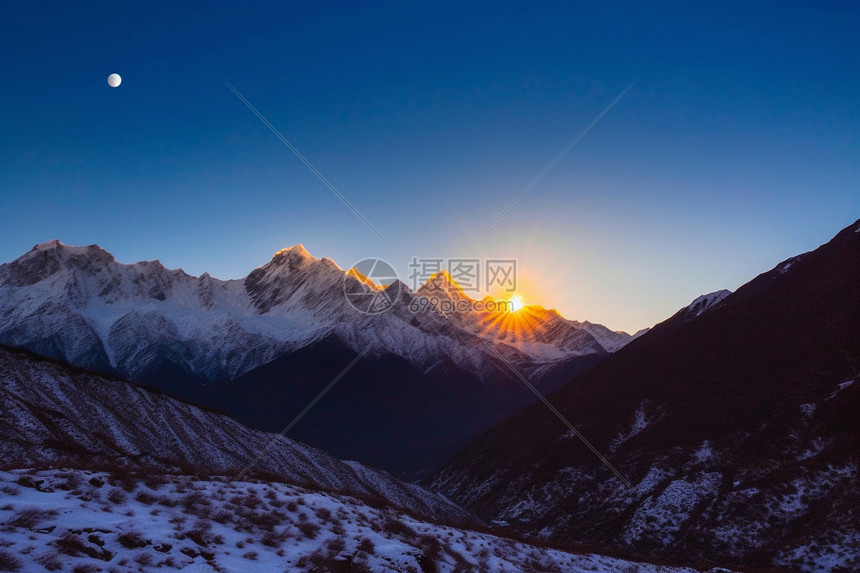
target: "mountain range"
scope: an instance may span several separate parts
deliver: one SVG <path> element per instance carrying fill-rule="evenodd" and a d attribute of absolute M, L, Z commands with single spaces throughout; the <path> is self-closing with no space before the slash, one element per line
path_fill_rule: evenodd
<path fill-rule="evenodd" d="M 384 287 L 358 274 L 341 269 L 331 259 L 313 257 L 300 245 L 284 249 L 243 279 L 222 281 L 205 274 L 197 278 L 154 261 L 122 264 L 100 246 L 67 246 L 55 240 L 38 245 L 15 261 L 0 266 L 0 342 L 105 373 L 157 386 L 180 396 L 221 409 L 256 428 L 279 431 L 353 360 L 358 360 L 333 391 L 296 428 L 296 436 L 342 456 L 360 458 L 405 474 L 426 472 L 472 438 L 536 398 L 517 379 L 523 375 L 543 391 L 551 391 L 636 337 L 595 324 L 568 320 L 554 311 L 531 305 L 517 312 L 477 310 L 442 312 L 440 304 L 415 310 L 421 297 L 472 301 L 446 272 L 436 274 L 415 293 L 399 281 Z M 385 291 L 397 292 L 389 311 L 367 315 L 353 307 L 348 295 Z"/>
<path fill-rule="evenodd" d="M 447 273 L 439 273 L 414 293 L 401 284 L 382 286 L 292 246 L 240 281 L 224 281 L 167 270 L 156 261 L 123 266 L 98 247 L 69 247 L 52 240 L 0 268 L 0 341 L 105 373 L 101 375 L 11 347 L 0 348 L 4 418 L 3 457 L 14 466 L 120 462 L 163 471 L 233 472 L 274 440 L 278 451 L 258 469 L 294 482 L 365 496 L 392 498 L 394 506 L 427 519 L 476 520 L 539 543 L 708 568 L 718 565 L 800 571 L 850 571 L 860 567 L 860 440 L 860 224 L 858 220 L 818 249 L 787 259 L 736 290 L 705 294 L 648 331 L 631 336 L 534 306 L 515 312 L 411 310 L 418 297 L 471 301 Z M 290 432 L 335 454 L 240 425 L 278 431 L 333 381 L 338 382 Z M 398 291 L 388 312 L 363 314 L 352 307 L 344 293 L 377 294 Z M 423 486 L 406 484 L 368 464 L 339 458 L 375 463 L 404 476 L 424 475 Z M 552 412 L 525 388 L 520 375 L 546 393 Z M 151 389 L 115 378 L 116 374 L 159 386 Z"/>

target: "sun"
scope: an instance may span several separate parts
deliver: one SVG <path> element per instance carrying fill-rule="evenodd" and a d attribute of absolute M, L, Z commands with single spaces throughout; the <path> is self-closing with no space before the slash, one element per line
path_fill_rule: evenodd
<path fill-rule="evenodd" d="M 519 295 L 515 293 L 510 297 L 508 302 L 510 303 L 512 311 L 514 312 L 518 311 L 524 307 L 525 305 L 522 299 Z"/>

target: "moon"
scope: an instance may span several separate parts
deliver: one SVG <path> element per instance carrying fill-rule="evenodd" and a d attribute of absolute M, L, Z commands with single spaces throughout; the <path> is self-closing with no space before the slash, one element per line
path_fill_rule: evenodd
<path fill-rule="evenodd" d="M 118 87 L 122 83 L 122 79 L 120 75 L 116 73 L 113 73 L 109 75 L 107 80 L 109 85 L 114 88 Z"/>

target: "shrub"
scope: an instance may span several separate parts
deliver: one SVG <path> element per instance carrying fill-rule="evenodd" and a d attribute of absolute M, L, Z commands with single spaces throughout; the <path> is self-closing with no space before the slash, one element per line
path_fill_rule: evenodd
<path fill-rule="evenodd" d="M 204 547 L 208 546 L 209 541 L 209 536 L 208 532 L 205 528 L 198 527 L 185 532 L 184 535 L 188 538 L 195 542 L 198 546 Z"/>
<path fill-rule="evenodd" d="M 147 505 L 151 505 L 159 500 L 157 497 L 145 491 L 141 491 L 135 496 L 135 500 L 143 504 Z"/>
<path fill-rule="evenodd" d="M 414 530 L 401 520 L 399 519 L 388 516 L 382 524 L 382 530 L 387 533 L 393 535 L 400 535 L 408 537 L 414 537 L 418 534 Z"/>
<path fill-rule="evenodd" d="M 114 488 L 110 490 L 107 496 L 108 500 L 115 505 L 120 504 L 125 502 L 127 498 L 127 495 L 122 489 Z"/>
<path fill-rule="evenodd" d="M 86 552 L 87 547 L 81 538 L 76 535 L 67 532 L 55 542 L 60 552 L 61 553 L 72 556 L 78 556 L 82 553 Z"/>
<path fill-rule="evenodd" d="M 439 541 L 433 536 L 428 534 L 424 534 L 419 537 L 419 543 L 422 548 L 425 555 L 434 559 L 438 557 L 442 550 L 442 547 Z"/>
<path fill-rule="evenodd" d="M 57 512 L 53 510 L 45 510 L 38 508 L 27 508 L 20 511 L 10 519 L 9 524 L 15 527 L 31 529 L 43 520 L 49 517 L 57 515 Z"/>
<path fill-rule="evenodd" d="M 24 487 L 35 489 L 41 491 L 40 487 L 44 482 L 44 480 L 35 481 L 31 476 L 25 475 L 18 478 L 15 483 Z"/>
<path fill-rule="evenodd" d="M 192 559 L 194 559 L 201 554 L 193 548 L 189 547 L 184 547 L 180 549 L 180 552 L 189 557 Z"/>
<path fill-rule="evenodd" d="M 329 556 L 333 557 L 338 555 L 346 549 L 346 542 L 341 538 L 339 537 L 328 540 L 325 545 L 326 550 Z"/>
<path fill-rule="evenodd" d="M 185 509 L 192 512 L 196 509 L 203 506 L 207 506 L 211 504 L 208 498 L 198 491 L 194 491 L 184 496 L 181 503 Z"/>
<path fill-rule="evenodd" d="M 154 491 L 158 491 L 161 486 L 168 484 L 170 480 L 165 476 L 161 474 L 150 474 L 145 477 L 143 483 L 150 489 Z"/>
<path fill-rule="evenodd" d="M 82 478 L 78 473 L 74 472 L 70 472 L 61 476 L 66 480 L 59 488 L 67 491 L 76 489 L 80 486 L 82 482 Z"/>
<path fill-rule="evenodd" d="M 133 491 L 137 483 L 137 478 L 128 468 L 122 467 L 114 469 L 111 473 L 111 482 L 116 485 L 117 485 L 127 492 Z"/>
<path fill-rule="evenodd" d="M 269 512 L 255 512 L 246 516 L 246 519 L 261 529 L 265 529 L 270 530 L 285 521 L 287 516 L 277 511 L 273 511 Z"/>
<path fill-rule="evenodd" d="M 56 554 L 48 554 L 36 559 L 36 562 L 44 567 L 47 571 L 54 571 L 61 570 L 63 566 L 61 562 L 57 558 Z"/>
<path fill-rule="evenodd" d="M 14 572 L 19 571 L 23 567 L 23 563 L 14 555 L 7 551 L 0 550 L 0 571 L 9 572 Z"/>
<path fill-rule="evenodd" d="M 373 555 L 375 551 L 375 545 L 371 539 L 367 537 L 363 537 L 360 541 L 357 546 L 357 550 L 365 552 L 369 555 Z"/>
<path fill-rule="evenodd" d="M 275 547 L 279 545 L 285 541 L 289 536 L 286 531 L 277 532 L 273 530 L 265 533 L 264 534 L 261 539 L 262 544 L 268 547 Z"/>
<path fill-rule="evenodd" d="M 232 520 L 233 514 L 226 510 L 219 510 L 212 515 L 211 519 L 218 523 L 223 524 L 227 523 Z"/>
<path fill-rule="evenodd" d="M 143 538 L 141 533 L 135 531 L 131 531 L 118 535 L 117 540 L 124 548 L 131 549 L 141 548 L 146 546 L 150 543 Z"/>
<path fill-rule="evenodd" d="M 313 523 L 307 521 L 303 521 L 296 525 L 299 530 L 306 538 L 311 539 L 315 539 L 318 534 L 320 530 L 319 526 Z"/>

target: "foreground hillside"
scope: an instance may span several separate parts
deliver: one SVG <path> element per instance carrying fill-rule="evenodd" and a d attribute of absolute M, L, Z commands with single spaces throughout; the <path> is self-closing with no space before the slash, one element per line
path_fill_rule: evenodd
<path fill-rule="evenodd" d="M 0 512 L 0 571 L 153 571 L 176 570 L 230 572 L 247 571 L 334 571 L 379 572 L 460 571 L 505 572 L 536 571 L 555 572 L 586 571 L 596 572 L 693 573 L 691 569 L 663 567 L 590 554 L 580 555 L 530 545 L 489 534 L 429 523 L 380 504 L 369 505 L 356 497 L 321 492 L 282 483 L 243 481 L 231 483 L 229 478 L 151 475 L 138 477 L 126 472 L 112 473 L 75 470 L 36 471 L 20 470 L 0 473 L 3 501 Z"/>
<path fill-rule="evenodd" d="M 210 571 L 631 571 L 682 571 L 595 555 L 579 555 L 469 530 L 481 523 L 441 495 L 396 479 L 385 472 L 354 462 L 345 462 L 294 440 L 246 428 L 223 414 L 201 408 L 138 385 L 75 368 L 19 350 L 0 347 L 0 458 L 5 469 L 0 471 L 0 571 L 71 571 L 75 572 L 177 570 Z"/>
<path fill-rule="evenodd" d="M 636 340 L 550 397 L 551 401 L 631 484 L 623 483 L 542 405 L 533 406 L 487 433 L 459 454 L 431 483 L 485 519 L 507 523 L 536 538 L 597 543 L 653 558 L 717 561 L 757 567 L 781 566 L 803 571 L 852 571 L 860 569 L 860 258 L 860 220 L 819 249 L 780 264 L 701 312 L 682 312 Z"/>

